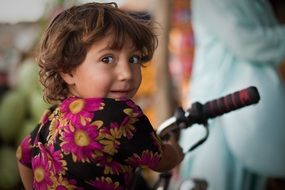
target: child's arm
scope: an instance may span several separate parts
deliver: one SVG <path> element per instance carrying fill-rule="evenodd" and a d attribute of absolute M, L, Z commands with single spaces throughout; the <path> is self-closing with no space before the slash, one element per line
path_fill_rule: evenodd
<path fill-rule="evenodd" d="M 166 143 L 162 144 L 162 157 L 160 161 L 156 167 L 152 169 L 158 172 L 162 172 L 167 171 L 172 169 L 176 166 L 183 160 L 184 156 L 184 154 L 182 148 L 174 141 L 170 142 L 172 143 Z"/>
<path fill-rule="evenodd" d="M 33 174 L 32 170 L 24 165 L 18 161 L 18 167 L 21 178 L 24 186 L 25 190 L 32 190 L 33 188 L 32 189 L 33 178 Z"/>

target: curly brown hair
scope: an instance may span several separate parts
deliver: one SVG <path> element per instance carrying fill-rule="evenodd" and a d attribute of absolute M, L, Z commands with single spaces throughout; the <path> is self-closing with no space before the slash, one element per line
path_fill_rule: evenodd
<path fill-rule="evenodd" d="M 44 100 L 50 103 L 56 103 L 65 99 L 68 95 L 68 90 L 67 85 L 60 75 L 61 72 L 65 73 L 69 73 L 77 67 L 83 62 L 90 47 L 97 41 L 101 40 L 109 31 L 113 36 L 113 41 L 110 48 L 118 49 L 122 48 L 127 38 L 131 40 L 136 48 L 142 53 L 143 63 L 147 62 L 152 58 L 158 42 L 157 37 L 153 29 L 153 25 L 150 20 L 140 19 L 136 16 L 130 14 L 118 8 L 117 3 L 93 3 L 88 3 L 71 7 L 58 14 L 50 23 L 43 35 L 37 59 L 40 67 L 40 81 L 44 88 Z"/>

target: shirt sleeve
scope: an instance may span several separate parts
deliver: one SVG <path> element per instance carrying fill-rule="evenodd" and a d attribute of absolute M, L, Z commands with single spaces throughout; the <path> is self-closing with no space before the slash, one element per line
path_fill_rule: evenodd
<path fill-rule="evenodd" d="M 96 120 L 102 120 L 102 123 L 104 123 L 100 132 L 100 136 L 103 137 L 98 141 L 104 146 L 103 151 L 111 155 L 114 159 L 132 166 L 137 167 L 145 167 L 154 168 L 159 162 L 161 158 L 161 142 L 159 138 L 156 134 L 150 122 L 139 106 L 135 104 L 132 100 L 127 100 L 119 101 L 108 99 L 104 99 L 104 109 L 97 111 L 93 119 Z"/>
<path fill-rule="evenodd" d="M 134 135 L 130 140 L 130 142 L 128 146 L 127 146 L 129 150 L 132 150 L 132 154 L 129 154 L 129 156 L 127 160 L 130 164 L 137 166 L 144 167 L 148 167 L 152 169 L 158 164 L 161 159 L 162 151 L 162 144 L 160 139 L 156 134 L 151 124 L 148 119 L 144 114 L 143 116 L 142 116 L 138 118 L 139 120 L 134 124 L 136 129 Z"/>
<path fill-rule="evenodd" d="M 25 137 L 20 144 L 17 149 L 16 156 L 19 162 L 26 166 L 30 168 L 32 168 L 31 162 L 32 158 L 32 153 L 31 140 L 31 136 L 29 135 Z"/>
<path fill-rule="evenodd" d="M 194 0 L 192 4 L 193 19 L 193 23 L 199 24 L 214 36 L 220 40 L 237 56 L 242 59 L 255 62 L 264 63 L 280 64 L 285 57 L 285 26 L 277 23 L 271 8 L 267 1 L 260 1 L 255 0 L 249 1 L 223 0 Z"/>

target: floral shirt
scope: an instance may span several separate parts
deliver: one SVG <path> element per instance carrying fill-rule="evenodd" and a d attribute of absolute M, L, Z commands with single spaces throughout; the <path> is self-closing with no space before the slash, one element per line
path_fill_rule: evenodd
<path fill-rule="evenodd" d="M 140 108 L 131 100 L 121 100 L 106 98 L 92 98 L 84 99 L 76 97 L 70 97 L 65 100 L 59 105 L 50 109 L 47 113 L 44 114 L 39 124 L 33 132 L 24 138 L 17 151 L 17 157 L 20 162 L 33 170 L 34 177 L 33 184 L 34 189 L 40 190 L 51 189 L 88 189 L 111 190 L 122 190 L 127 189 L 131 182 L 136 167 L 146 167 L 153 168 L 157 165 L 161 158 L 161 142 L 156 135 L 149 121 Z"/>

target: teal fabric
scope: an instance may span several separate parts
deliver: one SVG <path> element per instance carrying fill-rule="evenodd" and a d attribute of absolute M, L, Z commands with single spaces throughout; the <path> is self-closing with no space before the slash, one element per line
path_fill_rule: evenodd
<path fill-rule="evenodd" d="M 271 8 L 267 1 L 263 0 L 192 0 L 192 17 L 196 46 L 196 50 L 192 76 L 190 83 L 189 99 L 191 103 L 198 101 L 202 103 L 250 86 L 257 86 L 261 97 L 260 103 L 224 115 L 216 119 L 209 121 L 210 127 L 210 136 L 206 143 L 185 158 L 181 167 L 181 174 L 183 178 L 196 177 L 204 178 L 208 181 L 210 190 L 260 190 L 264 188 L 265 181 L 268 176 L 285 178 L 285 87 L 277 72 L 277 68 L 285 59 L 285 26 L 278 23 L 274 16 Z M 204 132 L 196 129 L 195 125 L 188 129 L 183 131 L 180 140 L 182 147 L 186 150 L 190 145 L 192 140 Z"/>

